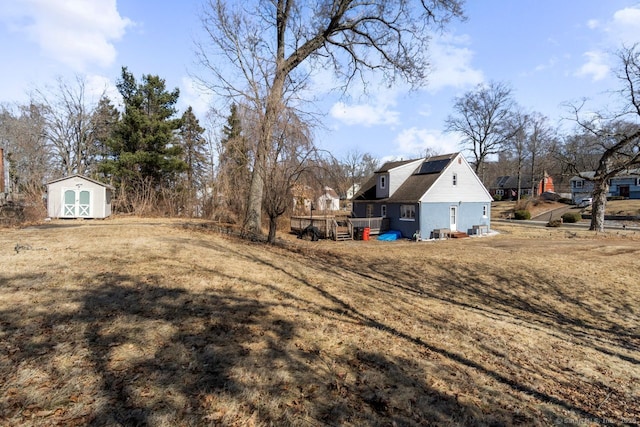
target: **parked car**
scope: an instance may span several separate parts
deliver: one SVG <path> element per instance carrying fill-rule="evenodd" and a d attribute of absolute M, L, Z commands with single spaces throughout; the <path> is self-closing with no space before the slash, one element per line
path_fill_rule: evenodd
<path fill-rule="evenodd" d="M 578 205 L 580 207 L 587 207 L 592 205 L 592 198 L 585 198 L 581 200 Z"/>

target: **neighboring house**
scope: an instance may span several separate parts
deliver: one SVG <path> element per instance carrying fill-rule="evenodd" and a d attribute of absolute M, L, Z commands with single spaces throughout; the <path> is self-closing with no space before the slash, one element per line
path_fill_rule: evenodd
<path fill-rule="evenodd" d="M 346 195 L 346 199 L 349 200 L 354 199 L 352 198 L 356 195 L 360 188 L 361 187 L 359 183 L 355 183 L 347 189 Z"/>
<path fill-rule="evenodd" d="M 430 239 L 441 229 L 471 233 L 475 226 L 483 226 L 487 231 L 490 227 L 490 213 L 492 198 L 489 193 L 464 157 L 459 152 L 422 159 L 386 163 L 365 183 L 354 199 L 354 212 L 357 217 L 388 217 L 390 228 L 401 232 L 404 237 L 412 237 L 417 231 L 421 239 Z"/>
<path fill-rule="evenodd" d="M 499 176 L 489 190 L 490 194 L 495 198 L 505 200 L 518 198 L 518 176 Z M 521 176 L 520 181 L 520 197 L 527 196 L 536 196 L 546 192 L 555 192 L 555 190 L 552 177 L 545 173 L 543 179 L 539 180 L 533 187 L 531 176 Z"/>
<path fill-rule="evenodd" d="M 336 191 L 329 187 L 325 186 L 321 195 L 317 198 L 315 208 L 316 210 L 328 212 L 333 211 L 338 211 L 340 208 L 340 198 Z"/>
<path fill-rule="evenodd" d="M 105 218 L 111 215 L 111 203 L 113 187 L 89 178 L 78 175 L 70 176 L 51 181 L 47 183 L 47 200 L 48 216 L 51 218 Z"/>
<path fill-rule="evenodd" d="M 640 199 L 640 168 L 636 169 L 630 169 L 609 180 L 609 190 L 608 197 L 621 197 L 631 199 Z M 587 199 L 592 197 L 594 186 L 592 181 L 595 175 L 594 171 L 581 172 L 578 176 L 572 177 L 570 181 L 571 185 L 571 198 L 573 203 L 580 204 L 583 199 Z"/>

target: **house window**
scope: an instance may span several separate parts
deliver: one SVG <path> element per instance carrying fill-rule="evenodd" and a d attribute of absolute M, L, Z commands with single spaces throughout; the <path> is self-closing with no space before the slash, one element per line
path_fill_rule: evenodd
<path fill-rule="evenodd" d="M 488 207 L 487 205 L 483 205 L 483 217 L 487 217 L 488 215 Z"/>
<path fill-rule="evenodd" d="M 452 185 L 455 186 L 457 185 L 457 175 L 455 172 L 452 177 Z"/>
<path fill-rule="evenodd" d="M 640 178 L 636 178 L 636 184 L 635 184 L 636 186 L 640 186 Z"/>
<path fill-rule="evenodd" d="M 583 181 L 581 180 L 577 181 L 573 181 L 573 184 L 574 188 L 582 188 L 583 186 Z"/>
<path fill-rule="evenodd" d="M 401 205 L 400 208 L 400 220 L 413 221 L 415 220 L 415 205 Z"/>
<path fill-rule="evenodd" d="M 502 189 L 497 189 L 496 191 L 496 195 L 498 195 L 503 196 L 504 194 L 504 190 Z"/>
<path fill-rule="evenodd" d="M 381 177 L 380 175 L 380 187 L 381 189 L 385 189 L 386 185 L 386 176 L 382 175 Z"/>
<path fill-rule="evenodd" d="M 387 215 L 387 206 L 385 205 L 381 205 L 381 215 L 382 217 L 386 217 Z"/>

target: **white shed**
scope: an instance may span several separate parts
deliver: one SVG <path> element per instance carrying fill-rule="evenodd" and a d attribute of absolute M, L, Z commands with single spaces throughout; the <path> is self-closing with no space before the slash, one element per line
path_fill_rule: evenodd
<path fill-rule="evenodd" d="M 105 218 L 111 215 L 111 201 L 114 188 L 111 186 L 83 176 L 77 175 L 70 176 L 51 181 L 47 183 L 47 200 L 48 216 L 51 218 Z"/>

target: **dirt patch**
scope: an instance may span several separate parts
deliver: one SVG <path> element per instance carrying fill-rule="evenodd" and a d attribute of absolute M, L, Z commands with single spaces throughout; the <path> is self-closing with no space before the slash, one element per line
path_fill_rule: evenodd
<path fill-rule="evenodd" d="M 498 236 L 431 242 L 396 241 L 304 242 L 289 235 L 276 247 L 242 241 L 182 221 L 126 218 L 101 221 L 54 221 L 46 227 L 4 230 L 0 237 L 0 378 L 0 424 L 5 425 L 414 425 L 546 425 L 564 423 L 637 423 L 640 419 L 637 397 L 640 393 L 640 271 L 628 267 L 637 263 L 640 235 L 633 232 L 596 233 L 496 224 Z M 18 244 L 32 249 L 15 250 Z"/>

